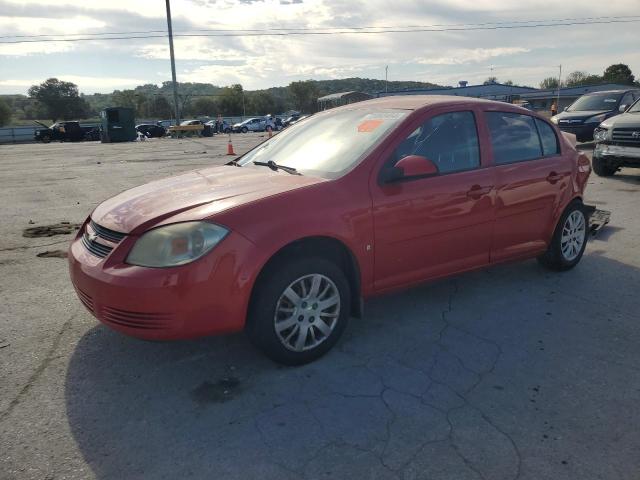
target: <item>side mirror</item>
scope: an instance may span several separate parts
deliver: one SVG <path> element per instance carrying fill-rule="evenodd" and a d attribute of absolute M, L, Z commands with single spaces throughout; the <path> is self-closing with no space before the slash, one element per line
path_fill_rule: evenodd
<path fill-rule="evenodd" d="M 563 109 L 563 111 L 567 111 L 568 110 L 568 106 L 565 106 Z"/>
<path fill-rule="evenodd" d="M 385 184 L 415 178 L 430 176 L 438 174 L 438 168 L 433 162 L 425 157 L 417 155 L 409 155 L 398 161 L 395 166 L 390 169 L 383 179 Z"/>
<path fill-rule="evenodd" d="M 622 113 L 627 109 L 628 105 L 624 104 L 621 104 L 618 109 L 620 113 Z"/>

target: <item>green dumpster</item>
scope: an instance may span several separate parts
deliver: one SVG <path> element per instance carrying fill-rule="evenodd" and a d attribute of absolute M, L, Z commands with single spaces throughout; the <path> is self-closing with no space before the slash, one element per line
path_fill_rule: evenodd
<path fill-rule="evenodd" d="M 102 126 L 101 139 L 102 143 L 121 142 L 132 141 L 136 139 L 137 135 L 135 124 L 134 112 L 133 108 L 125 107 L 110 107 L 104 109 L 101 113 L 101 120 Z"/>

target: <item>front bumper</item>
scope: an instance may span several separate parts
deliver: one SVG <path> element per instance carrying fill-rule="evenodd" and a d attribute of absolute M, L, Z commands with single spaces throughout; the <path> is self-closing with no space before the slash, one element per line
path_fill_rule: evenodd
<path fill-rule="evenodd" d="M 597 128 L 599 124 L 597 123 L 588 123 L 575 125 L 565 124 L 559 123 L 558 126 L 561 131 L 567 132 L 576 135 L 577 140 L 581 142 L 589 141 L 593 140 L 593 135 L 595 128 Z"/>
<path fill-rule="evenodd" d="M 640 167 L 640 146 L 628 146 L 614 145 L 602 143 L 598 143 L 595 147 L 593 157 L 612 165 L 623 166 Z"/>
<path fill-rule="evenodd" d="M 169 268 L 150 268 L 134 266 L 124 263 L 124 259 L 135 241 L 133 236 L 128 237 L 105 258 L 99 258 L 88 251 L 82 241 L 83 228 L 70 246 L 68 255 L 71 280 L 81 302 L 98 320 L 113 329 L 134 337 L 157 340 L 182 339 L 240 331 L 244 326 L 252 279 L 243 273 L 241 268 L 254 246 L 243 237 L 232 232 L 210 253 L 190 264 Z"/>

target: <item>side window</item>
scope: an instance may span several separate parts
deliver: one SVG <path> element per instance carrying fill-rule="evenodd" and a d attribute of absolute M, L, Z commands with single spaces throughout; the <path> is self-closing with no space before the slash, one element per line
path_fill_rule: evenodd
<path fill-rule="evenodd" d="M 620 103 L 621 106 L 624 105 L 628 106 L 627 107 L 633 103 L 633 96 L 631 92 L 628 92 L 628 93 L 624 95 Z"/>
<path fill-rule="evenodd" d="M 535 119 L 535 122 L 538 128 L 538 132 L 540 136 L 540 140 L 542 145 L 543 156 L 551 156 L 556 155 L 560 153 L 557 137 L 552 127 L 547 123 L 538 119 Z"/>
<path fill-rule="evenodd" d="M 425 157 L 435 163 L 440 173 L 449 173 L 477 168 L 480 163 L 479 145 L 475 119 L 473 113 L 468 111 L 441 114 L 429 119 L 409 135 L 396 149 L 393 156 L 393 165 L 402 158 L 409 155 L 417 155 Z"/>
<path fill-rule="evenodd" d="M 529 160 L 542 157 L 542 150 L 540 141 L 533 117 L 526 115 L 503 112 L 487 112 L 486 117 L 489 129 L 495 164 L 504 164 Z"/>

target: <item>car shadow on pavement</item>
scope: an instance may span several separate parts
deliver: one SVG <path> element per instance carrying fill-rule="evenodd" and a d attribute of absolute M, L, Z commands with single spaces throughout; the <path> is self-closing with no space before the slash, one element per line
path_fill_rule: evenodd
<path fill-rule="evenodd" d="M 317 362 L 298 368 L 279 367 L 256 352 L 242 335 L 181 342 L 153 343 L 130 339 L 99 326 L 81 337 L 68 366 L 65 389 L 69 425 L 83 457 L 99 479 L 164 478 L 284 479 L 313 478 L 515 478 L 524 471 L 537 478 L 612 478 L 622 475 L 618 468 L 638 471 L 640 461 L 637 455 L 640 389 L 636 366 L 640 363 L 640 333 L 632 312 L 638 312 L 639 269 L 593 252 L 572 272 L 548 273 L 534 261 L 496 267 L 371 300 L 365 307 L 365 319 L 353 319 L 338 347 Z M 623 281 L 628 287 L 613 297 L 609 289 Z"/>

